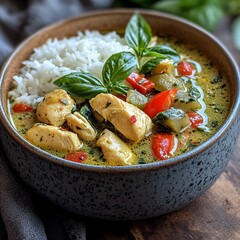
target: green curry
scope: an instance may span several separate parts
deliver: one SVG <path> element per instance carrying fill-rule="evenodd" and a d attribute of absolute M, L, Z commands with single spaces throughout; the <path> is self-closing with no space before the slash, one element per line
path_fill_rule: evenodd
<path fill-rule="evenodd" d="M 45 111 L 54 102 L 48 102 L 41 110 L 39 106 L 28 106 L 23 103 L 12 103 L 10 107 L 12 120 L 20 134 L 32 143 L 53 154 L 72 161 L 96 165 L 129 165 L 142 164 L 169 159 L 189 151 L 202 143 L 215 133 L 224 122 L 229 112 L 230 99 L 229 86 L 226 78 L 221 73 L 218 68 L 213 62 L 192 46 L 169 37 L 152 37 L 149 33 L 149 26 L 140 15 L 135 14 L 130 21 L 126 29 L 125 39 L 127 43 L 133 50 L 134 54 L 125 52 L 116 54 L 108 59 L 103 70 L 103 84 L 97 78 L 86 73 L 75 73 L 67 75 L 55 81 L 56 85 L 68 93 L 69 97 L 61 97 L 57 94 L 58 99 L 54 103 L 61 104 L 61 109 L 66 105 L 70 109 L 60 124 L 53 124 L 50 120 L 44 121 Z M 67 132 L 76 132 L 81 143 L 74 143 L 78 150 L 72 148 L 68 149 L 54 147 L 50 144 L 41 145 L 34 142 L 34 138 L 29 137 L 28 132 L 36 124 L 41 127 L 52 125 L 63 134 Z M 139 31 L 140 25 L 144 30 L 149 40 L 143 44 L 140 39 L 137 47 L 129 33 L 137 29 Z M 80 97 L 85 100 L 81 103 L 75 103 L 76 97 Z M 52 101 L 53 97 L 47 96 L 44 100 Z M 41 136 L 39 142 L 45 142 L 45 136 Z M 140 120 L 143 129 L 136 127 Z M 125 121 L 129 121 L 128 126 L 124 127 Z M 89 89 L 82 89 L 82 85 L 89 87 Z M 32 134 L 39 135 L 40 130 Z M 86 131 L 88 135 L 80 135 Z M 74 123 L 79 120 L 82 124 Z M 121 115 L 115 115 L 119 111 Z"/>

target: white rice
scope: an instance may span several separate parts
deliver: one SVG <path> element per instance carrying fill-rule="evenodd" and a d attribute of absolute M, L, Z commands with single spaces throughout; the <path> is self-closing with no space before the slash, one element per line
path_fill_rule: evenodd
<path fill-rule="evenodd" d="M 20 74 L 18 76 L 14 76 L 14 84 L 15 86 L 13 90 L 9 92 L 9 97 L 13 98 L 17 102 L 25 102 L 29 104 L 35 104 L 40 101 L 45 94 L 57 88 L 53 83 L 53 81 L 65 75 L 75 71 L 81 71 L 88 72 L 100 78 L 103 65 L 107 58 L 109 58 L 112 54 L 123 51 L 130 51 L 129 47 L 125 44 L 125 40 L 114 32 L 103 35 L 97 31 L 85 31 L 85 33 L 79 32 L 77 36 L 66 39 L 59 40 L 57 39 L 51 39 L 41 46 L 35 49 L 33 54 L 30 56 L 29 60 L 23 62 L 23 66 L 20 70 Z"/>

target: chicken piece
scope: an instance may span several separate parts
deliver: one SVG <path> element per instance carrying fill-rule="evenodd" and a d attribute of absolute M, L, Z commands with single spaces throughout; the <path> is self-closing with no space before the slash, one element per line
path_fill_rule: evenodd
<path fill-rule="evenodd" d="M 81 139 L 88 141 L 94 140 L 97 134 L 97 132 L 96 131 L 87 120 L 87 119 L 77 112 L 72 113 L 74 114 L 69 114 L 66 118 L 67 123 L 71 130 L 77 134 Z"/>
<path fill-rule="evenodd" d="M 37 115 L 38 121 L 55 126 L 61 126 L 65 121 L 66 116 L 71 113 L 72 110 L 75 104 L 73 99 L 69 96 L 65 90 L 59 89 L 57 89 L 45 95 L 44 100 L 40 103 L 39 104 L 37 108 Z"/>
<path fill-rule="evenodd" d="M 150 134 L 152 130 L 153 124 L 149 116 L 146 115 L 143 111 L 136 107 L 131 104 L 127 103 L 111 94 L 105 94 L 101 93 L 94 98 L 90 100 L 90 104 L 93 109 L 103 116 L 104 119 L 112 123 L 116 129 L 120 132 L 127 138 L 133 141 L 138 141 L 145 137 L 146 135 Z"/>
<path fill-rule="evenodd" d="M 37 123 L 31 128 L 27 131 L 26 136 L 27 140 L 33 144 L 37 146 L 43 148 L 47 148 L 62 151 L 74 152 L 80 149 L 83 145 L 80 141 L 78 137 L 75 133 L 65 130 L 55 126 L 46 125 Z"/>
<path fill-rule="evenodd" d="M 104 157 L 107 161 L 109 165 L 130 165 L 134 164 L 136 157 L 135 155 L 127 145 L 127 144 L 122 141 L 119 137 L 107 129 L 105 129 L 101 134 L 96 144 L 99 147 L 101 147 Z"/>

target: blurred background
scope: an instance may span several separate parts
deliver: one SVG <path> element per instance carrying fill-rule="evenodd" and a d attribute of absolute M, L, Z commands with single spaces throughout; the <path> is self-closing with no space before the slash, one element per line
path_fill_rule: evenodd
<path fill-rule="evenodd" d="M 120 0 L 116 0 L 112 2 L 114 7 L 133 7 L 149 9 L 169 13 L 184 18 L 193 22 L 199 25 L 210 32 L 216 35 L 229 49 L 233 54 L 240 65 L 240 0 L 173 0 L 132 0 L 126 1 Z"/>
<path fill-rule="evenodd" d="M 126 1 L 116 0 L 113 1 L 115 6 L 139 7 L 144 8 L 165 12 L 180 16 L 196 23 L 200 25 L 206 29 L 210 31 L 214 31 L 217 27 L 221 19 L 225 16 L 229 16 L 236 17 L 233 21 L 233 37 L 237 33 L 237 29 L 234 29 L 240 27 L 240 0 L 227 0 L 229 1 L 221 0 L 160 0 L 132 0 Z"/>
<path fill-rule="evenodd" d="M 168 13 L 182 17 L 196 23 L 217 36 L 225 44 L 234 55 L 238 62 L 240 63 L 240 0 L 166 0 L 20 0 L 0 0 L 0 65 L 3 60 L 19 42 L 40 28 L 57 21 L 81 14 L 83 12 L 100 9 L 121 7 L 134 8 L 141 8 L 154 10 Z"/>
<path fill-rule="evenodd" d="M 240 66 L 240 0 L 0 0 L 0 67 L 6 58 L 21 41 L 41 28 L 60 20 L 80 15 L 84 12 L 101 9 L 122 7 L 131 8 L 143 8 L 168 13 L 185 18 L 201 26 L 208 31 L 213 33 L 229 50 L 235 58 Z M 231 219 L 229 212 L 231 205 L 228 199 L 225 199 L 226 195 L 215 196 L 211 193 L 204 199 L 216 203 L 216 207 L 213 212 L 219 212 L 217 216 L 224 217 L 229 214 L 227 220 Z M 224 225 L 222 225 L 226 218 L 221 218 L 219 222 L 212 220 L 205 222 L 205 218 L 200 218 L 202 225 L 208 232 L 212 225 L 217 233 L 221 227 L 223 233 L 233 230 L 235 226 L 233 222 L 238 224 L 237 218 Z M 182 221 L 182 217 L 178 223 L 176 215 L 171 218 L 167 217 L 162 219 L 161 222 L 166 228 L 170 226 L 177 225 Z M 2 239 L 3 233 L 7 236 L 4 225 L 0 215 L 0 239 Z M 98 227 L 97 232 L 106 230 L 110 227 L 103 224 Z M 232 173 L 231 168 L 234 168 L 234 173 L 238 173 L 237 166 L 232 164 L 228 169 L 230 174 Z M 219 205 L 224 199 L 225 212 L 219 211 Z M 132 225 L 132 229 L 138 230 L 138 227 L 144 227 L 144 223 L 137 225 Z M 189 213 L 184 214 L 185 219 L 191 216 L 190 213 L 195 206 L 194 204 Z M 219 189 L 219 193 L 224 190 L 218 183 L 215 189 Z M 53 217 L 47 220 L 49 224 L 57 220 Z M 114 230 L 115 232 L 122 231 L 118 226 Z M 186 220 L 181 223 L 186 230 Z M 159 222 L 152 221 L 153 226 L 157 226 Z M 145 226 L 148 232 L 153 229 Z M 208 215 L 204 214 L 212 219 L 211 212 Z M 197 213 L 202 211 L 202 209 L 198 209 Z M 173 231 L 178 231 L 175 227 Z M 235 160 L 239 159 L 236 155 Z M 168 226 L 167 221 L 171 222 Z M 209 203 L 205 202 L 205 205 Z M 205 206 L 200 204 L 199 206 Z"/>

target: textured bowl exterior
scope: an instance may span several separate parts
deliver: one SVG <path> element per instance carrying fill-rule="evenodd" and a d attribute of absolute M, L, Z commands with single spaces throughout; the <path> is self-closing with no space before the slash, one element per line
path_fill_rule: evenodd
<path fill-rule="evenodd" d="M 240 123 L 238 119 L 232 126 L 226 134 L 210 148 L 187 160 L 171 165 L 164 167 L 142 171 L 116 172 L 97 172 L 65 167 L 49 162 L 33 153 L 29 152 L 12 138 L 8 134 L 4 133 L 4 145 L 5 151 L 10 160 L 13 167 L 25 182 L 43 196 L 65 209 L 78 214 L 90 217 L 114 220 L 133 220 L 158 216 L 179 209 L 194 200 L 204 192 L 212 185 L 222 172 L 228 163 L 229 156 L 234 146 Z"/>
<path fill-rule="evenodd" d="M 69 211 L 85 216 L 113 220 L 133 220 L 154 217 L 174 211 L 193 201 L 210 187 L 220 175 L 228 163 L 230 154 L 234 147 L 240 130 L 239 111 L 239 77 L 237 69 L 231 59 L 218 43 L 212 40 L 205 40 L 211 42 L 213 47 L 218 46 L 215 50 L 210 53 L 217 60 L 216 54 L 220 57 L 219 64 L 226 65 L 225 73 L 231 79 L 233 87 L 232 108 L 229 117 L 222 128 L 210 139 L 190 152 L 186 153 L 181 156 L 161 162 L 131 167 L 104 167 L 83 165 L 75 163 L 70 163 L 62 159 L 53 156 L 33 146 L 20 137 L 10 124 L 7 115 L 6 91 L 8 91 L 10 84 L 2 84 L 1 115 L 1 141 L 13 168 L 30 187 L 54 203 Z M 2 81 L 10 81 L 11 76 L 18 71 L 22 61 L 28 57 L 33 47 L 41 44 L 50 36 L 58 36 L 62 29 L 66 29 L 68 25 L 72 26 L 74 22 L 78 24 L 82 22 L 81 17 L 57 25 L 37 34 L 18 48 L 6 63 L 2 73 Z M 95 25 L 90 21 L 90 29 L 97 25 L 96 21 L 101 21 L 101 15 L 108 16 L 104 21 L 105 25 L 100 28 L 108 30 L 109 22 L 118 25 L 116 19 L 121 19 L 123 25 L 127 22 L 124 14 L 128 13 L 127 18 L 132 14 L 131 10 L 118 10 L 99 13 L 95 17 Z M 196 27 L 178 19 L 173 18 L 179 25 L 171 30 L 177 34 L 179 28 L 185 29 L 195 34 L 194 38 L 197 43 L 198 37 L 204 35 L 204 31 L 200 34 Z M 162 17 L 163 27 L 163 32 L 167 32 L 171 24 L 168 15 L 146 11 L 142 12 L 152 21 Z M 90 18 L 94 20 L 94 15 L 89 14 Z M 111 16 L 112 21 L 106 21 Z M 76 29 L 69 31 L 73 34 Z M 184 39 L 184 32 L 180 34 Z"/>

